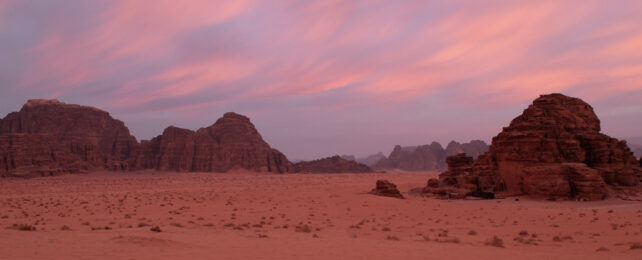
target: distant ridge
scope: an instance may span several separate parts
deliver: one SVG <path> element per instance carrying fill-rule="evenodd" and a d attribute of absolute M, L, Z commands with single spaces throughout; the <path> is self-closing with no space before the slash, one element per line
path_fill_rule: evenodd
<path fill-rule="evenodd" d="M 480 155 L 488 151 L 488 146 L 484 141 L 479 140 L 475 140 L 462 144 L 452 140 L 445 149 L 437 141 L 427 145 L 403 147 L 399 145 L 395 146 L 393 150 L 387 158 L 382 158 L 372 166 L 376 169 L 391 169 L 395 168 L 410 171 L 431 171 L 444 170 L 446 167 L 445 157 L 461 153 L 465 153 L 475 158 Z"/>

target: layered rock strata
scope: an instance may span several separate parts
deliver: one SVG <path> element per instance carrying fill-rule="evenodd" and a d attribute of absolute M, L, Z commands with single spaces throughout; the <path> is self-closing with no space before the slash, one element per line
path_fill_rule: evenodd
<path fill-rule="evenodd" d="M 504 195 L 518 195 L 522 194 L 553 199 L 572 199 L 595 200 L 603 199 L 619 187 L 639 186 L 642 174 L 642 169 L 624 141 L 620 141 L 600 133 L 600 122 L 590 105 L 579 99 L 565 96 L 561 94 L 540 95 L 537 99 L 494 138 L 488 152 L 480 156 L 473 162 L 471 158 L 461 154 L 448 159 L 449 169 L 440 175 L 438 180 L 429 180 L 424 192 L 448 198 L 460 198 L 465 196 L 483 193 L 500 193 Z"/>
<path fill-rule="evenodd" d="M 151 168 L 164 171 L 200 172 L 225 172 L 237 168 L 260 172 L 271 172 L 282 173 L 290 171 L 291 165 L 286 156 L 277 150 L 270 147 L 263 139 L 249 119 L 245 116 L 230 112 L 219 119 L 211 126 L 194 131 L 171 126 L 165 129 L 162 135 L 156 137 L 149 141 L 143 141 L 141 145 L 141 153 L 138 159 L 138 167 L 143 168 Z"/>
<path fill-rule="evenodd" d="M 106 112 L 92 107 L 67 104 L 54 100 L 28 100 L 19 112 L 10 113 L 4 119 L 0 120 L 0 135 L 15 134 L 40 135 L 50 135 L 46 144 L 57 147 L 58 152 L 64 153 L 68 152 L 76 156 L 90 168 L 121 170 L 129 168 L 138 149 L 138 144 L 123 122 L 113 118 Z M 35 149 L 30 146 L 20 147 L 14 145 L 12 149 Z M 43 138 L 34 136 L 35 139 Z"/>
<path fill-rule="evenodd" d="M 122 122 L 111 117 L 107 112 L 92 107 L 68 104 L 54 100 L 29 100 L 19 112 L 10 113 L 0 121 L 0 176 L 20 176 L 27 177 L 53 175 L 78 172 L 86 170 L 117 170 L 152 169 L 171 171 L 225 172 L 237 168 L 260 172 L 274 172 L 283 173 L 291 170 L 291 164 L 284 155 L 267 144 L 247 117 L 233 113 L 227 113 L 212 126 L 194 131 L 170 126 L 160 136 L 148 141 L 143 141 L 139 144 Z"/>

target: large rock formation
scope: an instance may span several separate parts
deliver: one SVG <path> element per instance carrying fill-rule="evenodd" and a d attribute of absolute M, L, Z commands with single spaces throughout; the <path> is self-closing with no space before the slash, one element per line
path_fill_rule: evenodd
<path fill-rule="evenodd" d="M 194 131 L 171 126 L 164 130 L 163 134 L 141 144 L 141 154 L 138 159 L 138 166 L 142 168 L 150 168 L 167 171 L 223 172 L 238 168 L 261 172 L 271 172 L 284 173 L 290 170 L 291 164 L 284 155 L 277 150 L 270 147 L 263 139 L 249 119 L 245 116 L 229 112 L 219 119 L 211 126 Z"/>
<path fill-rule="evenodd" d="M 621 189 L 622 186 L 638 186 L 642 175 L 642 168 L 625 143 L 600 133 L 600 122 L 590 105 L 579 99 L 565 96 L 561 94 L 540 95 L 537 99 L 494 138 L 488 152 L 473 162 L 472 158 L 461 154 L 448 159 L 449 169 L 440 175 L 439 180 L 430 180 L 423 192 L 436 194 L 446 197 L 455 198 L 482 193 L 500 193 L 506 195 L 517 195 L 522 194 L 550 198 L 568 198 L 592 200 L 605 198 L 611 191 Z"/>
<path fill-rule="evenodd" d="M 402 147 L 398 145 L 394 148 L 388 158 L 382 159 L 372 167 L 378 169 L 388 169 L 395 168 L 410 171 L 421 171 L 442 170 L 446 168 L 445 158 L 449 155 L 465 152 L 475 157 L 487 151 L 488 147 L 485 142 L 478 140 L 474 140 L 468 143 L 461 144 L 452 140 L 445 150 L 438 142 L 434 142 L 429 145 Z"/>
<path fill-rule="evenodd" d="M 292 172 L 299 173 L 363 173 L 374 172 L 371 168 L 366 165 L 358 163 L 354 161 L 344 159 L 339 156 L 335 156 L 311 161 L 307 161 L 301 162 L 294 164 Z"/>
<path fill-rule="evenodd" d="M 282 173 L 290 171 L 291 164 L 283 154 L 269 146 L 263 139 L 247 117 L 233 113 L 227 113 L 212 126 L 194 131 L 173 127 L 167 128 L 162 135 L 139 144 L 122 122 L 113 118 L 106 112 L 92 107 L 67 104 L 54 100 L 29 100 L 20 111 L 8 114 L 4 119 L 0 119 L 0 176 L 16 176 L 33 177 L 100 169 L 115 170 L 142 169 L 154 169 L 172 171 L 191 171 L 224 172 L 237 167 L 253 171 L 278 172 Z"/>
<path fill-rule="evenodd" d="M 34 177 L 58 175 L 68 173 L 77 173 L 88 168 L 88 164 L 77 154 L 72 154 L 69 148 L 62 145 L 55 136 L 43 134 L 5 134 L 0 136 L 0 176 L 23 177 Z"/>
<path fill-rule="evenodd" d="M 54 100 L 29 100 L 19 112 L 10 113 L 0 121 L 0 135 L 13 134 L 26 134 L 49 135 L 47 145 L 58 147 L 59 152 L 64 153 L 68 152 L 79 157 L 81 161 L 86 162 L 89 168 L 128 169 L 133 157 L 137 153 L 138 144 L 136 140 L 122 122 L 113 118 L 106 112 L 92 107 L 67 104 Z M 30 140 L 41 139 L 45 137 L 23 137 L 22 140 Z M 29 150 L 34 148 L 29 146 L 21 148 L 13 145 L 13 149 L 22 149 Z M 24 145 L 34 145 L 27 141 Z"/>

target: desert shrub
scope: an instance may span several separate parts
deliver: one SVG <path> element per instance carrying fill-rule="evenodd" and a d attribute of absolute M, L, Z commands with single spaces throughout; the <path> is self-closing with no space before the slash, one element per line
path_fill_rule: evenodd
<path fill-rule="evenodd" d="M 496 236 L 492 236 L 494 237 L 485 243 L 485 244 L 489 246 L 500 247 L 500 248 L 504 248 L 504 243 L 502 239 Z"/>
<path fill-rule="evenodd" d="M 154 226 L 150 228 L 150 231 L 155 232 L 161 232 L 161 230 L 159 226 Z"/>

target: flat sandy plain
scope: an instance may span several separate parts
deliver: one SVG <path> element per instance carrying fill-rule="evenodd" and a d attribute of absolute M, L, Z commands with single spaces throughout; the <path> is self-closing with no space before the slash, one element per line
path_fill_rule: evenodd
<path fill-rule="evenodd" d="M 101 172 L 24 180 L 18 179 L 0 179 L 0 259 L 325 259 L 642 259 L 642 202 L 613 199 L 598 202 L 540 201 L 523 198 L 448 201 L 409 195 L 409 189 L 423 186 L 434 173 L 352 174 L 256 174 L 166 173 L 146 171 L 125 173 Z M 376 179 L 387 179 L 397 184 L 407 198 L 403 200 L 366 194 L 374 187 Z"/>

